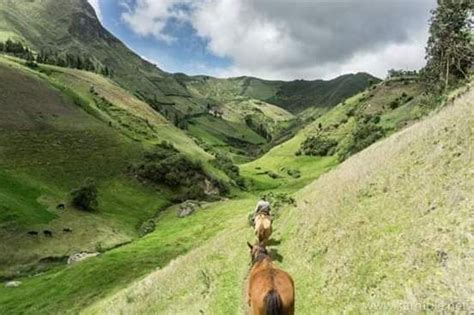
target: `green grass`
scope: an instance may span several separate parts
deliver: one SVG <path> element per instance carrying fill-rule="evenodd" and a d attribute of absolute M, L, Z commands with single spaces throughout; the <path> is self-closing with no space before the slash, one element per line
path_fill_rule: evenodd
<path fill-rule="evenodd" d="M 226 227 L 237 217 L 241 217 L 253 206 L 253 199 L 238 199 L 234 200 L 207 205 L 191 216 L 183 219 L 176 219 L 176 207 L 171 208 L 160 215 L 158 219 L 155 232 L 129 245 L 108 252 L 102 255 L 66 268 L 62 267 L 39 276 L 22 279 L 22 286 L 13 290 L 4 287 L 0 288 L 0 304 L 4 313 L 17 313 L 22 312 L 34 314 L 39 312 L 46 313 L 75 313 L 94 302 L 124 286 L 134 280 L 158 268 L 163 267 L 172 259 L 187 252 L 191 249 L 199 245 Z"/>
<path fill-rule="evenodd" d="M 450 303 L 459 303 L 465 307 L 470 305 L 472 285 L 469 274 L 473 267 L 469 249 L 472 244 L 466 238 L 471 220 L 468 210 L 472 205 L 470 198 L 470 176 L 467 171 L 472 163 L 468 153 L 472 136 L 473 114 L 470 102 L 472 91 L 451 108 L 445 108 L 442 112 L 367 149 L 299 192 L 295 197 L 300 201 L 298 209 L 290 210 L 286 218 L 276 224 L 290 237 L 281 248 L 285 267 L 295 277 L 300 299 L 296 309 L 303 314 L 317 308 L 323 312 L 380 312 L 397 313 L 407 309 L 411 312 L 431 311 L 436 312 L 447 311 Z"/>
<path fill-rule="evenodd" d="M 24 177 L 13 176 L 7 172 L 1 170 L 0 175 L 0 186 L 2 189 L 0 192 L 0 202 L 1 206 L 0 219 L 0 226 L 4 228 L 13 222 L 18 225 L 25 226 L 41 223 L 47 223 L 56 217 L 56 215 L 47 211 L 46 206 L 38 202 L 37 198 L 42 195 L 41 189 Z"/>

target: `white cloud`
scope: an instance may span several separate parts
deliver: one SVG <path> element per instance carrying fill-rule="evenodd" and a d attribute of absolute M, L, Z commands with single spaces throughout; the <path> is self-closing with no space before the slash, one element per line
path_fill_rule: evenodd
<path fill-rule="evenodd" d="M 136 3 L 122 2 L 125 11 L 122 15 L 122 19 L 138 34 L 144 36 L 153 36 L 160 40 L 167 42 L 172 42 L 175 38 L 166 33 L 165 29 L 168 21 L 172 18 L 179 21 L 187 18 L 187 15 L 178 5 L 190 3 L 191 0 L 161 0 L 157 1 L 149 0 L 137 0 Z"/>
<path fill-rule="evenodd" d="M 88 0 L 89 4 L 93 7 L 100 21 L 101 19 L 102 21 L 102 14 L 99 3 L 100 0 Z"/>
<path fill-rule="evenodd" d="M 153 36 L 160 40 L 171 42 L 176 39 L 166 31 L 170 21 L 190 23 L 196 31 L 197 35 L 207 40 L 207 49 L 216 56 L 230 58 L 233 63 L 231 67 L 220 72 L 221 75 L 250 75 L 272 79 L 284 79 L 329 77 L 353 71 L 366 71 L 383 77 L 389 68 L 417 68 L 423 65 L 424 46 L 426 42 L 429 9 L 435 5 L 435 0 L 398 1 L 388 0 L 332 0 L 296 0 L 290 1 L 262 0 L 136 0 L 136 3 L 128 2 L 130 8 L 121 16 L 135 32 L 143 36 Z"/>

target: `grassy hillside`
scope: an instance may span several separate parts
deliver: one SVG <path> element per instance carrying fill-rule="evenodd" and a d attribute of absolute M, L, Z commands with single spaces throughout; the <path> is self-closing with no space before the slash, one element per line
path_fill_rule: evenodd
<path fill-rule="evenodd" d="M 204 151 L 182 131 L 169 123 L 145 103 L 138 100 L 109 80 L 88 72 L 43 65 L 33 70 L 25 67 L 17 59 L 0 57 L 0 87 L 3 92 L 0 101 L 0 205 L 0 236 L 2 240 L 2 251 L 7 254 L 0 259 L 0 276 L 9 277 L 18 271 L 28 272 L 37 267 L 37 262 L 46 257 L 64 257 L 80 250 L 94 251 L 98 248 L 107 248 L 135 239 L 142 222 L 154 216 L 174 198 L 175 192 L 165 187 L 155 187 L 143 184 L 128 174 L 128 166 L 142 158 L 143 153 L 162 141 L 172 142 L 176 148 L 193 160 L 199 160 L 207 172 L 216 178 L 228 180 L 222 172 L 214 168 L 209 161 L 214 158 Z M 80 186 L 88 178 L 93 178 L 97 183 L 99 194 L 99 210 L 94 212 L 82 212 L 71 207 L 69 194 L 71 190 Z M 53 231 L 53 238 L 45 238 L 42 234 L 43 229 Z M 66 202 L 66 210 L 57 210 L 56 205 Z M 27 235 L 28 230 L 40 232 L 38 237 Z M 73 233 L 63 233 L 64 228 L 72 229 Z"/>
<path fill-rule="evenodd" d="M 390 134 L 418 120 L 435 108 L 440 101 L 423 95 L 420 84 L 411 80 L 389 80 L 372 87 L 348 99 L 326 112 L 314 114 L 316 118 L 289 140 L 276 146 L 260 158 L 240 166 L 242 174 L 253 179 L 256 189 L 265 189 L 295 185 L 301 188 L 318 175 L 320 167 L 330 167 L 354 153 L 356 146 L 362 140 L 357 137 L 370 136 L 376 130 L 382 130 L 382 137 Z M 335 141 L 336 145 L 329 154 L 321 156 L 307 155 L 301 152 L 302 145 L 308 137 L 319 137 Z M 355 132 L 365 125 L 372 126 L 373 130 L 368 130 L 367 135 L 360 135 Z M 370 117 L 370 121 L 366 122 Z"/>
<path fill-rule="evenodd" d="M 472 144 L 474 120 L 473 104 L 474 92 L 470 91 L 436 114 L 424 119 L 355 155 L 296 194 L 297 207 L 284 209 L 276 220 L 270 252 L 275 261 L 294 277 L 297 297 L 296 312 L 326 314 L 331 312 L 378 313 L 467 311 L 472 303 L 473 244 L 470 235 L 472 220 L 472 157 L 470 153 Z M 246 312 L 245 281 L 250 259 L 244 238 L 253 239 L 251 231 L 246 224 L 241 208 L 235 208 L 237 215 L 224 230 L 201 246 L 178 258 L 168 265 L 133 283 L 128 287 L 86 309 L 84 313 L 160 313 L 183 314 L 208 313 L 242 313 Z M 187 281 L 176 281 L 185 275 Z"/>
<path fill-rule="evenodd" d="M 183 129 L 190 124 L 189 134 L 198 139 L 202 147 L 234 156 L 237 162 L 247 161 L 292 135 L 302 124 L 298 122 L 294 123 L 287 123 L 292 117 L 288 112 L 299 113 L 308 108 L 330 108 L 344 99 L 359 92 L 378 79 L 363 73 L 345 75 L 329 81 L 318 80 L 312 81 L 299 80 L 290 82 L 265 80 L 248 77 L 220 79 L 203 76 L 190 77 L 184 74 L 173 74 L 167 73 L 139 57 L 103 27 L 87 0 L 71 0 L 59 1 L 47 0 L 23 1 L 5 0 L 0 3 L 0 41 L 4 42 L 8 39 L 21 42 L 35 52 L 45 54 L 57 64 L 58 60 L 69 60 L 65 54 L 85 60 L 90 60 L 98 72 L 107 68 L 108 76 L 120 86 L 150 105 L 168 120 Z M 198 119 L 194 117 L 208 114 L 211 107 L 225 112 L 222 121 L 211 119 Z M 228 133 L 233 131 L 236 123 L 243 132 L 229 140 Z M 245 120 L 250 115 L 256 124 L 249 126 Z M 257 145 L 254 140 L 263 135 L 264 141 L 260 138 Z"/>
<path fill-rule="evenodd" d="M 133 92 L 137 90 L 166 99 L 166 95 L 188 95 L 187 91 L 171 76 L 150 63 L 142 59 L 130 50 L 114 36 L 101 25 L 89 3 L 85 0 L 75 0 L 55 1 L 51 0 L 33 1 L 23 1 L 5 0 L 0 3 L 0 40 L 5 40 L 9 38 L 20 39 L 36 51 L 45 50 L 56 51 L 60 53 L 68 52 L 78 56 L 87 56 L 92 57 L 98 62 L 112 69 L 114 79 L 122 85 L 128 88 Z"/>
<path fill-rule="evenodd" d="M 272 81 L 249 77 L 242 77 L 226 79 L 220 79 L 203 76 L 189 77 L 182 80 L 192 94 L 210 99 L 214 99 L 219 101 L 231 100 L 239 97 L 243 97 L 267 102 L 283 108 L 292 113 L 299 113 L 308 108 L 313 107 L 330 107 L 335 105 L 347 98 L 363 90 L 370 85 L 374 83 L 380 82 L 380 80 L 366 73 L 351 74 L 344 75 L 328 81 L 320 80 L 309 81 L 305 80 L 285 81 Z"/>

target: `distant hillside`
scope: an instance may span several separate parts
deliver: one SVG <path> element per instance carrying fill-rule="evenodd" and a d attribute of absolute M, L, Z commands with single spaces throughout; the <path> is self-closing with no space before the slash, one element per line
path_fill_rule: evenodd
<path fill-rule="evenodd" d="M 440 101 L 424 95 L 420 83 L 412 79 L 395 79 L 384 81 L 344 101 L 323 114 L 315 115 L 312 121 L 289 140 L 274 147 L 259 159 L 246 164 L 241 165 L 242 173 L 253 177 L 255 185 L 261 189 L 268 189 L 286 185 L 290 182 L 301 187 L 311 180 L 314 167 L 323 163 L 330 165 L 343 160 L 382 138 L 413 123 L 431 111 Z M 275 178 L 269 176 L 267 171 L 272 171 Z"/>
<path fill-rule="evenodd" d="M 285 81 L 272 81 L 249 77 L 242 77 L 226 79 L 220 79 L 202 76 L 188 78 L 184 82 L 190 92 L 202 97 L 218 100 L 227 100 L 239 97 L 243 97 L 255 99 L 267 102 L 281 107 L 292 113 L 296 114 L 308 108 L 315 107 L 330 107 L 335 105 L 347 98 L 362 91 L 370 85 L 380 82 L 380 79 L 374 77 L 367 73 L 346 74 L 331 80 L 319 80 L 309 81 L 305 80 Z"/>

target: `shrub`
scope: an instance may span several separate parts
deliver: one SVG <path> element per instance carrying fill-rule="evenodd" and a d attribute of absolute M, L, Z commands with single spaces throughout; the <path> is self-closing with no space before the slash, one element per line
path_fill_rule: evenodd
<path fill-rule="evenodd" d="M 130 171 L 139 178 L 153 183 L 165 185 L 180 192 L 179 200 L 188 199 L 197 199 L 206 197 L 206 182 L 210 182 L 218 189 L 218 193 L 225 193 L 229 190 L 224 183 L 213 178 L 204 171 L 201 161 L 193 161 L 173 147 L 169 142 L 162 142 L 156 146 L 154 150 L 146 153 L 142 161 L 130 167 Z"/>
<path fill-rule="evenodd" d="M 385 130 L 375 123 L 379 121 L 379 120 L 375 118 L 376 116 L 369 115 L 365 115 L 357 120 L 356 126 L 354 128 L 351 133 L 351 141 L 346 147 L 341 150 L 340 154 L 340 158 L 345 159 L 351 155 L 356 153 L 364 149 L 372 144 L 381 138 L 385 136 Z"/>
<path fill-rule="evenodd" d="M 288 175 L 294 178 L 297 178 L 301 177 L 301 172 L 299 170 L 293 169 L 288 169 L 287 172 Z"/>
<path fill-rule="evenodd" d="M 235 181 L 238 186 L 243 187 L 245 186 L 245 182 L 241 176 L 240 177 L 240 172 L 238 166 L 234 165 L 232 160 L 226 155 L 221 153 L 217 153 L 214 160 L 211 161 L 212 165 L 221 170 L 225 173 L 232 179 Z"/>
<path fill-rule="evenodd" d="M 395 109 L 399 107 L 400 103 L 399 104 L 399 99 L 397 98 L 398 99 L 393 100 L 389 103 L 389 107 L 392 109 Z"/>
<path fill-rule="evenodd" d="M 302 144 L 300 148 L 301 153 L 305 155 L 318 156 L 324 156 L 333 155 L 334 151 L 338 144 L 336 140 L 330 139 L 320 135 L 316 136 L 311 136 L 306 139 Z"/>
<path fill-rule="evenodd" d="M 82 210 L 89 211 L 95 210 L 98 205 L 97 196 L 98 198 L 98 191 L 96 186 L 94 182 L 89 178 L 82 186 L 76 189 L 71 192 L 72 200 L 72 204 L 77 208 Z"/>
<path fill-rule="evenodd" d="M 144 221 L 141 225 L 139 229 L 139 235 L 142 236 L 143 236 L 150 233 L 154 231 L 156 226 L 155 222 L 153 219 L 149 219 L 149 220 Z"/>
<path fill-rule="evenodd" d="M 267 174 L 270 178 L 274 179 L 279 178 L 279 175 L 276 173 L 272 171 L 268 171 Z"/>

